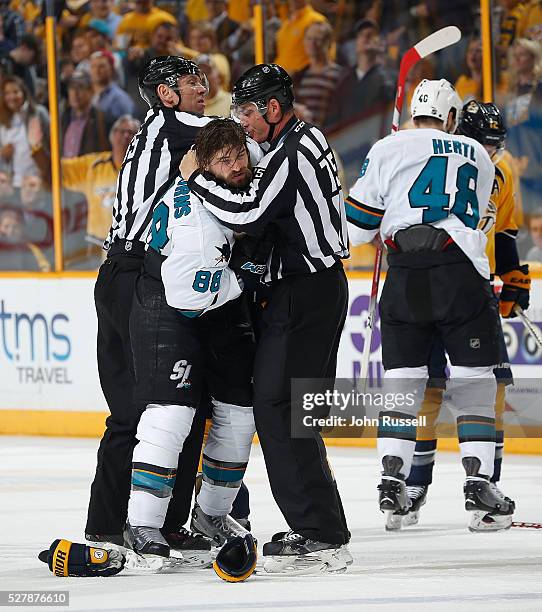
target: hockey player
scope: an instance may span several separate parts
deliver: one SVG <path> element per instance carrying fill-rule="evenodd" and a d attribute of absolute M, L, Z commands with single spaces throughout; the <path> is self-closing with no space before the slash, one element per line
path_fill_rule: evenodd
<path fill-rule="evenodd" d="M 196 134 L 212 120 L 202 116 L 208 89 L 206 79 L 195 63 L 175 56 L 153 58 L 143 69 L 139 77 L 140 94 L 150 107 L 144 122 L 129 146 L 119 174 L 111 228 L 106 242 L 107 258 L 100 268 L 95 288 L 95 300 L 98 319 L 97 353 L 100 382 L 111 413 L 106 422 L 106 430 L 99 446 L 96 474 L 92 485 L 85 534 L 87 540 L 122 545 L 130 487 L 130 473 L 132 450 L 136 443 L 135 435 L 140 414 L 132 403 L 134 376 L 128 324 L 134 285 L 143 261 L 145 240 L 153 212 L 152 207 L 155 196 L 167 191 L 169 181 L 177 176 L 180 159 L 193 144 Z M 210 550 L 210 543 L 203 538 L 194 536 L 181 527 L 188 518 L 204 423 L 204 415 L 197 415 L 180 459 L 182 477 L 176 481 L 174 502 L 170 505 L 163 531 L 171 545 L 182 550 L 201 550 L 204 554 Z"/>
<path fill-rule="evenodd" d="M 360 176 L 347 201 L 350 237 L 354 244 L 372 241 L 379 231 L 389 250 L 388 259 L 389 268 L 380 302 L 382 348 L 386 392 L 412 393 L 411 407 L 403 402 L 391 411 L 382 411 L 378 435 L 378 453 L 383 469 L 379 492 L 380 509 L 385 512 L 407 513 L 410 504 L 405 482 L 410 473 L 417 429 L 410 419 L 418 413 L 428 374 L 427 364 L 435 336 L 440 336 L 451 363 L 451 397 L 458 414 L 457 422 L 462 461 L 466 474 L 464 489 L 467 511 L 489 510 L 495 514 L 510 514 L 510 504 L 490 488 L 495 449 L 495 381 L 492 368 L 501 361 L 498 312 L 490 285 L 490 267 L 485 251 L 487 238 L 477 226 L 487 210 L 495 176 L 494 167 L 486 150 L 476 141 L 464 136 L 452 136 L 458 122 L 461 102 L 452 85 L 444 79 L 436 81 L 423 80 L 414 91 L 410 110 L 416 129 L 402 131 L 379 141 L 371 148 L 363 164 Z"/>
<path fill-rule="evenodd" d="M 203 481 L 193 516 L 193 525 L 221 545 L 235 536 L 244 537 L 249 533 L 228 515 L 243 479 L 255 430 L 252 408 L 252 380 L 254 337 L 240 297 L 242 290 L 235 274 L 228 266 L 234 241 L 233 232 L 220 224 L 203 206 L 197 195 L 191 193 L 185 181 L 180 176 L 155 206 L 142 274 L 137 281 L 130 322 L 136 381 L 135 400 L 142 413 L 137 430 L 138 443 L 133 452 L 132 481 L 125 540 L 135 552 L 144 556 L 167 558 L 170 552 L 168 544 L 160 532 L 175 483 L 178 458 L 205 393 L 212 396 L 213 420 L 203 455 Z M 196 138 L 196 149 L 202 167 L 217 179 L 238 190 L 249 183 L 252 177 L 245 135 L 241 127 L 232 120 L 217 119 L 203 128 Z"/>
<path fill-rule="evenodd" d="M 491 276 L 497 274 L 504 281 L 499 303 L 500 314 L 504 318 L 516 317 L 514 309 L 517 305 L 524 309 L 528 309 L 530 284 L 528 265 L 520 265 L 516 244 L 518 228 L 514 219 L 515 202 L 512 172 L 508 163 L 502 157 L 507 132 L 500 112 L 494 104 L 477 102 L 473 100 L 464 105 L 457 132 L 481 142 L 495 164 L 495 177 L 491 199 L 495 208 L 493 220 L 490 215 L 483 229 L 488 239 L 486 250 L 489 259 Z M 442 343 L 438 340 L 433 347 L 429 367 L 431 385 L 427 388 L 421 413 L 427 417 L 429 425 L 419 429 L 411 473 L 407 480 L 407 491 L 411 500 L 410 512 L 402 520 L 405 525 L 418 523 L 419 508 L 425 503 L 428 488 L 431 483 L 437 443 L 435 432 L 435 422 L 438 417 L 443 397 L 445 375 L 444 366 L 446 362 Z M 512 373 L 509 366 L 502 328 L 498 329 L 505 361 L 493 370 L 497 381 L 496 411 L 496 444 L 493 475 L 490 481 L 490 486 L 496 494 L 505 497 L 498 489 L 497 484 L 500 478 L 504 442 L 503 419 L 506 385 L 512 383 Z M 499 530 L 510 527 L 513 514 L 493 515 L 488 512 L 478 511 L 472 513 L 469 529 L 473 531 Z M 400 515 L 396 515 L 396 525 L 400 520 Z"/>
<path fill-rule="evenodd" d="M 274 237 L 265 279 L 272 282 L 263 316 L 254 369 L 254 414 L 273 494 L 292 531 L 279 533 L 263 547 L 266 571 L 290 573 L 302 568 L 317 571 L 343 571 L 352 559 L 344 545 L 348 542 L 349 534 L 336 484 L 327 460 L 325 447 L 318 429 L 307 430 L 308 438 L 294 438 L 291 433 L 291 417 L 296 406 L 291 397 L 291 378 L 335 378 L 338 345 L 347 309 L 347 285 L 341 259 L 348 256 L 344 204 L 334 156 L 325 138 L 318 129 L 297 119 L 293 110 L 292 80 L 284 69 L 274 64 L 261 64 L 250 69 L 236 82 L 233 92 L 233 109 L 248 135 L 260 143 L 269 142 L 270 148 L 254 170 L 254 179 L 249 188 L 232 190 L 205 172 L 195 172 L 199 164 L 189 153 L 181 162 L 181 170 L 192 191 L 201 197 L 208 210 L 230 228 L 257 236 L 272 229 Z"/>

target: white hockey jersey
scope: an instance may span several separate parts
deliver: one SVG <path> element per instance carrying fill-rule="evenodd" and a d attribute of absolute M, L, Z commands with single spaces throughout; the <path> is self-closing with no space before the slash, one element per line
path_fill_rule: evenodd
<path fill-rule="evenodd" d="M 489 278 L 489 263 L 485 253 L 486 235 L 477 228 L 480 218 L 485 215 L 492 189 L 495 172 L 493 163 L 482 145 L 468 137 L 448 134 L 442 131 L 426 128 L 405 130 L 384 138 L 373 145 L 362 165 L 360 176 L 350 192 L 346 205 L 350 241 L 355 245 L 371 241 L 379 230 L 383 240 L 393 238 L 396 232 L 416 224 L 427 223 L 446 230 L 484 278 Z"/>
<path fill-rule="evenodd" d="M 166 257 L 161 266 L 161 272 L 167 303 L 189 317 L 198 316 L 209 310 L 216 308 L 239 296 L 242 290 L 233 271 L 227 266 L 234 243 L 233 231 L 222 225 L 203 205 L 199 197 L 192 193 L 183 179 L 179 177 L 155 208 L 148 238 L 148 246 Z"/>

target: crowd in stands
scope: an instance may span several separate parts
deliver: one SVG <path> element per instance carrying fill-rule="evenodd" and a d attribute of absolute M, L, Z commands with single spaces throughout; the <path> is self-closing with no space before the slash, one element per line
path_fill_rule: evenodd
<path fill-rule="evenodd" d="M 206 115 L 229 115 L 232 83 L 255 62 L 253 0 L 54 0 L 59 75 L 60 140 L 66 266 L 96 268 L 102 256 L 100 246 L 107 233 L 117 173 L 130 139 L 149 110 L 138 94 L 137 75 L 149 58 L 172 53 L 196 60 L 209 81 Z M 446 78 L 455 84 L 463 100 L 482 97 L 482 58 L 478 2 L 464 0 L 264 0 L 266 60 L 279 63 L 290 72 L 294 81 L 298 115 L 326 131 L 346 167 L 358 166 L 371 143 L 388 131 L 400 57 L 410 46 L 434 30 L 447 25 L 459 25 L 463 35 L 462 42 L 418 64 L 409 76 L 406 104 L 420 78 Z M 0 0 L 0 269 L 48 270 L 52 264 L 52 200 L 50 192 L 49 111 L 45 41 L 45 0 Z M 542 263 L 542 0 L 497 0 L 494 5 L 497 35 L 495 100 L 505 115 L 509 132 L 507 146 L 518 182 L 518 217 L 524 227 L 523 255 Z M 347 171 L 344 187 L 347 191 L 353 179 Z"/>

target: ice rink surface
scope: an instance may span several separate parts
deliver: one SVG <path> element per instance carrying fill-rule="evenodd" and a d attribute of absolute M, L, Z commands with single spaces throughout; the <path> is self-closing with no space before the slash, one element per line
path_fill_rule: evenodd
<path fill-rule="evenodd" d="M 472 534 L 466 529 L 467 516 L 463 508 L 462 471 L 457 454 L 440 453 L 435 471 L 435 478 L 419 525 L 391 535 L 383 530 L 383 518 L 376 505 L 377 462 L 374 450 L 350 449 L 330 449 L 330 455 L 352 531 L 350 548 L 355 560 L 346 574 L 296 577 L 284 577 L 256 574 L 240 585 L 224 583 L 210 569 L 144 576 L 123 574 L 108 578 L 55 578 L 37 558 L 38 551 L 47 548 L 56 537 L 82 542 L 89 488 L 94 469 L 97 440 L 0 437 L 0 590 L 69 590 L 70 610 L 107 611 L 217 611 L 278 610 L 313 611 L 336 610 L 421 611 L 427 610 L 482 611 L 542 610 L 542 531 L 514 528 L 507 532 Z M 542 457 L 506 455 L 501 488 L 517 502 L 516 520 L 542 523 Z M 260 449 L 256 446 L 245 478 L 251 494 L 252 524 L 261 546 L 276 531 L 287 528 L 271 496 Z M 35 609 L 69 609 L 44 607 Z"/>

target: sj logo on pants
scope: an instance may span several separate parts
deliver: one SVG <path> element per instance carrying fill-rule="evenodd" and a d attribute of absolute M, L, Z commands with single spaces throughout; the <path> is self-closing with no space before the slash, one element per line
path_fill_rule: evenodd
<path fill-rule="evenodd" d="M 179 380 L 179 384 L 177 384 L 177 388 L 187 389 L 191 387 L 191 383 L 188 378 L 191 370 L 192 365 L 188 364 L 187 360 L 179 360 L 174 364 L 170 378 L 172 381 Z"/>

